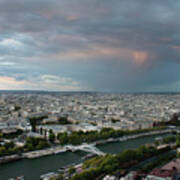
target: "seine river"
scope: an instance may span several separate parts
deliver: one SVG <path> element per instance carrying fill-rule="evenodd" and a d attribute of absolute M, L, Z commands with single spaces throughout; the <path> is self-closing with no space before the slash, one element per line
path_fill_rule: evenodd
<path fill-rule="evenodd" d="M 6 164 L 2 165 L 0 165 L 0 180 L 6 180 L 10 178 L 15 177 L 22 175 L 26 176 L 25 177 L 25 180 L 39 180 L 40 175 L 44 174 L 49 172 L 56 171 L 60 168 L 71 164 L 74 163 L 78 163 L 82 161 L 82 157 L 87 153 L 82 152 L 78 152 L 74 153 L 70 152 L 67 152 L 56 155 L 52 155 L 39 158 L 35 159 L 26 159 Z M 97 146 L 100 150 L 109 153 L 118 153 L 126 149 L 129 149 L 136 148 L 147 143 L 152 143 L 158 135 L 154 135 L 156 136 L 151 136 L 143 137 L 136 139 L 130 140 L 123 142 L 117 142 L 100 145 Z M 161 135 L 161 137 L 164 136 L 171 135 L 169 134 L 163 134 L 165 135 Z"/>

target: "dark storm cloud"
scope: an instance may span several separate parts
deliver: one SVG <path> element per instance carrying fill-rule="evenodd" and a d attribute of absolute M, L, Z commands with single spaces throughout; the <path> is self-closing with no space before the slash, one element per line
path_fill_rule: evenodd
<path fill-rule="evenodd" d="M 15 78 L 14 82 L 21 80 L 25 80 L 36 83 L 33 74 L 47 80 L 45 74 L 53 75 L 54 80 L 63 80 L 63 77 L 67 78 L 69 88 L 73 89 L 68 78 L 73 78 L 73 83 L 77 82 L 75 89 L 77 89 L 77 83 L 80 90 L 85 83 L 88 88 L 95 90 L 120 91 L 125 91 L 131 89 L 136 91 L 157 90 L 174 90 L 174 87 L 180 80 L 178 68 L 180 65 L 180 26 L 179 18 L 180 14 L 180 2 L 177 0 L 155 0 L 151 1 L 143 0 L 110 0 L 73 0 L 69 1 L 47 0 L 0 0 L 0 65 L 1 75 Z M 41 88 L 48 88 L 50 84 Z M 36 88 L 33 83 L 32 88 Z M 54 77 L 62 77 L 59 79 Z"/>

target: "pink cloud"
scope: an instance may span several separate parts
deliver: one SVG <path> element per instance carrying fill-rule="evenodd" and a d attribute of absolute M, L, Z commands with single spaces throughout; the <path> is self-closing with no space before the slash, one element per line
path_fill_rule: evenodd
<path fill-rule="evenodd" d="M 149 55 L 148 54 L 147 52 L 141 51 L 135 51 L 133 52 L 134 58 L 134 60 L 136 64 L 142 64 L 147 60 Z"/>
<path fill-rule="evenodd" d="M 9 90 L 10 89 L 18 89 L 25 88 L 27 85 L 28 87 L 33 85 L 33 84 L 27 81 L 23 80 L 19 81 L 12 77 L 2 76 L 0 76 L 0 88 L 1 90 L 5 89 Z"/>
<path fill-rule="evenodd" d="M 78 16 L 76 15 L 70 15 L 65 18 L 69 21 L 73 21 L 78 19 Z"/>
<path fill-rule="evenodd" d="M 50 57 L 57 59 L 78 60 L 92 60 L 92 58 L 96 58 L 101 57 L 101 60 L 103 57 L 107 57 L 111 58 L 111 57 L 115 58 L 119 60 L 127 60 L 132 61 L 136 64 L 142 64 L 146 62 L 149 56 L 149 53 L 145 51 L 138 51 L 131 49 L 125 48 L 107 47 L 97 46 L 92 47 L 94 48 L 86 49 L 78 49 L 65 52 L 60 52 L 56 54 L 54 54 Z"/>
<path fill-rule="evenodd" d="M 171 48 L 178 50 L 180 50 L 180 46 L 174 46 Z"/>
<path fill-rule="evenodd" d="M 61 57 L 71 59 L 77 59 L 77 58 L 81 59 L 85 59 L 93 57 L 106 56 L 115 56 L 117 57 L 122 56 L 126 54 L 128 54 L 129 50 L 128 49 L 118 48 L 105 47 L 95 46 L 97 47 L 86 49 L 81 49 L 83 50 L 78 49 L 70 51 L 64 52 L 60 52 L 56 54 L 54 54 L 54 57 L 58 57 L 57 58 Z"/>
<path fill-rule="evenodd" d="M 72 13 L 70 13 L 66 11 L 63 11 L 61 8 L 61 12 L 59 9 L 55 8 L 53 9 L 44 9 L 40 11 L 40 15 L 44 17 L 45 18 L 49 19 L 49 20 L 53 18 L 54 17 L 63 17 L 68 21 L 73 21 L 78 19 L 79 17 L 80 16 L 76 13 L 77 14 L 70 12 Z"/>
<path fill-rule="evenodd" d="M 168 42 L 172 41 L 171 38 L 165 37 L 161 38 L 160 37 L 160 41 L 164 42 Z"/>
<path fill-rule="evenodd" d="M 73 80 L 73 79 L 67 77 L 63 77 L 47 74 L 43 74 L 45 75 L 40 75 L 36 77 L 32 77 L 27 80 L 18 80 L 15 78 L 14 77 L 0 76 L 0 90 L 18 90 L 27 89 L 42 90 L 46 90 L 57 91 L 55 90 L 62 91 L 71 91 L 88 90 L 86 89 L 90 87 L 85 87 L 85 85 L 82 85 L 81 82 Z M 40 84 L 38 83 L 41 82 Z"/>

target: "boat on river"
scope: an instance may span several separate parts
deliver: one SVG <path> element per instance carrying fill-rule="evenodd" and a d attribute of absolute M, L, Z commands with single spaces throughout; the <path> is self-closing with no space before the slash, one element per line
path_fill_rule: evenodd
<path fill-rule="evenodd" d="M 24 176 L 19 176 L 15 178 L 11 178 L 8 180 L 24 180 Z"/>

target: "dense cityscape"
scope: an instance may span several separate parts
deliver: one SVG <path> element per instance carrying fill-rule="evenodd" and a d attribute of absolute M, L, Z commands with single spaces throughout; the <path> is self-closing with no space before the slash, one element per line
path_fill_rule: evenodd
<path fill-rule="evenodd" d="M 146 179 L 154 179 L 159 177 L 172 178 L 175 172 L 171 169 L 166 169 L 162 171 L 163 167 L 159 170 L 154 168 L 160 164 L 153 160 L 148 167 L 148 163 L 143 171 L 140 164 L 149 159 L 156 157 L 157 159 L 162 158 L 162 165 L 169 168 L 165 163 L 173 164 L 174 168 L 177 164 L 176 174 L 179 178 L 179 163 L 173 160 L 178 154 L 178 149 L 180 142 L 179 130 L 175 127 L 179 125 L 179 115 L 180 109 L 179 94 L 118 94 L 96 93 L 69 93 L 11 92 L 3 92 L 0 96 L 0 165 L 12 163 L 24 159 L 36 159 L 42 157 L 60 155 L 69 151 L 75 153 L 81 151 L 86 153 L 82 158 L 81 162 L 68 164 L 64 167 L 58 167 L 55 172 L 47 172 L 38 176 L 40 179 L 74 179 L 92 179 L 96 177 L 98 179 L 109 180 L 122 179 L 133 180 L 135 176 Z M 141 138 L 155 137 L 149 143 L 145 141 L 136 149 L 129 149 L 121 150 L 121 143 L 125 143 L 130 144 L 132 140 L 141 139 Z M 106 144 L 118 143 L 119 148 L 116 157 L 98 147 Z M 121 169 L 117 164 L 124 162 L 121 156 L 131 162 L 128 166 L 124 164 Z M 96 168 L 98 162 L 108 164 L 100 170 Z M 140 166 L 137 172 L 133 170 L 136 166 Z M 167 157 L 161 156 L 161 152 L 167 154 Z M 28 178 L 23 175 L 16 179 Z M 131 161 L 137 158 L 138 162 Z M 116 163 L 111 165 L 110 161 Z M 131 171 L 126 168 L 130 166 Z M 110 169 L 102 170 L 109 167 Z M 137 153 L 141 152 L 141 156 Z M 177 147 L 177 154 L 175 152 Z"/>
<path fill-rule="evenodd" d="M 64 95 L 60 93 L 54 94 L 28 94 L 1 94 L 0 99 L 1 106 L 0 109 L 0 128 L 5 130 L 7 128 L 19 128 L 23 130 L 30 130 L 31 128 L 29 120 L 32 117 L 44 117 L 42 123 L 44 128 L 50 129 L 45 124 L 54 124 L 58 123 L 58 118 L 66 117 L 68 121 L 71 125 L 63 126 L 55 127 L 54 132 L 76 131 L 81 130 L 85 131 L 92 130 L 99 130 L 105 127 L 117 129 L 126 129 L 131 130 L 135 129 L 152 127 L 154 122 L 167 121 L 171 118 L 174 113 L 179 112 L 180 106 L 179 100 L 180 96 L 179 94 L 175 94 L 171 95 L 167 94 L 118 94 L 89 93 L 84 93 L 66 94 Z"/>

